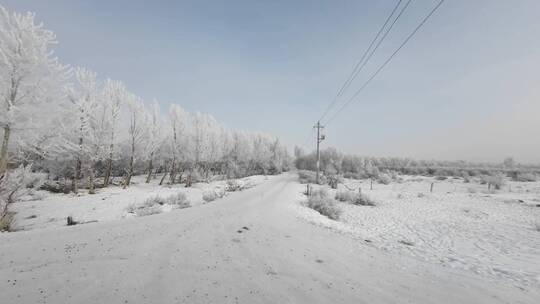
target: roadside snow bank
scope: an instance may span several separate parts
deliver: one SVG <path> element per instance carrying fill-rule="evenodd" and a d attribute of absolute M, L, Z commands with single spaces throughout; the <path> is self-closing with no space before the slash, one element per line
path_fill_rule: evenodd
<path fill-rule="evenodd" d="M 191 206 L 195 206 L 206 203 L 203 199 L 203 193 L 220 193 L 225 195 L 230 182 L 223 180 L 206 183 L 197 183 L 186 189 L 183 184 L 166 185 L 158 186 L 159 178 L 152 181 L 148 184 L 145 183 L 145 176 L 135 176 L 132 180 L 132 185 L 126 189 L 114 186 L 97 190 L 96 194 L 81 193 L 77 195 L 71 194 L 55 194 L 44 191 L 38 191 L 34 196 L 26 198 L 26 200 L 12 205 L 12 211 L 16 212 L 15 219 L 15 229 L 20 230 L 40 229 L 51 227 L 66 226 L 66 217 L 71 216 L 78 222 L 110 221 L 134 216 L 134 212 L 130 214 L 128 206 L 141 206 L 147 199 L 154 197 L 165 198 L 176 195 L 184 195 Z M 252 187 L 272 178 L 272 176 L 252 176 L 235 180 L 234 184 L 239 186 L 236 190 Z M 163 203 L 151 208 L 152 213 L 168 212 L 174 210 L 173 204 Z"/>

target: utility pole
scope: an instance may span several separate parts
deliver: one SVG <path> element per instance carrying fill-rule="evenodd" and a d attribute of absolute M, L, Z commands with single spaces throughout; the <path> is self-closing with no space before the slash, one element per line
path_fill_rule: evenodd
<path fill-rule="evenodd" d="M 321 134 L 321 129 L 323 129 L 325 127 L 320 124 L 320 121 L 318 121 L 316 125 L 313 127 L 317 129 L 317 161 L 316 165 L 317 165 L 316 179 L 316 183 L 319 184 L 320 160 L 320 144 L 325 138 L 325 136 Z"/>

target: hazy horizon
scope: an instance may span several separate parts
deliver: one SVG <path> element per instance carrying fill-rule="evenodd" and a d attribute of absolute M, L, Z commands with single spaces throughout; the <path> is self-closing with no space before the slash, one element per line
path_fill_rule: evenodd
<path fill-rule="evenodd" d="M 0 4 L 14 12 L 33 11 L 46 28 L 55 32 L 59 43 L 54 49 L 61 62 L 75 66 L 84 66 L 97 72 L 100 79 L 111 78 L 123 81 L 130 90 L 144 98 L 148 104 L 155 97 L 166 110 L 171 103 L 178 103 L 190 111 L 208 112 L 229 127 L 267 132 L 277 135 L 291 148 L 305 143 L 312 126 L 331 101 L 396 1 L 272 1 L 231 1 L 214 3 L 205 1 L 163 1 L 149 3 L 145 1 L 26 1 L 2 0 Z M 531 0 L 515 1 L 446 1 L 411 41 L 351 105 L 326 127 L 322 148 L 335 147 L 346 154 L 405 157 L 419 159 L 462 160 L 482 162 L 500 162 L 511 155 L 519 163 L 540 163 L 539 118 L 540 42 L 537 38 L 540 33 L 540 2 Z M 437 1 L 413 1 L 366 69 L 351 86 L 347 96 L 351 95 L 369 75 L 393 50 Z M 313 135 L 306 149 L 314 150 L 315 139 Z"/>

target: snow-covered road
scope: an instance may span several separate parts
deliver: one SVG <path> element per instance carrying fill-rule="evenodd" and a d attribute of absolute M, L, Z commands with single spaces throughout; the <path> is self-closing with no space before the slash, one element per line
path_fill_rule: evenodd
<path fill-rule="evenodd" d="M 296 204 L 302 199 L 303 186 L 297 183 L 295 173 L 278 175 L 253 188 L 233 194 L 213 203 L 146 217 L 68 227 L 59 227 L 0 234 L 0 303 L 407 303 L 537 303 L 540 293 L 536 290 L 523 290 L 495 282 L 489 282 L 472 273 L 448 268 L 379 250 L 365 243 L 310 223 L 298 217 Z"/>

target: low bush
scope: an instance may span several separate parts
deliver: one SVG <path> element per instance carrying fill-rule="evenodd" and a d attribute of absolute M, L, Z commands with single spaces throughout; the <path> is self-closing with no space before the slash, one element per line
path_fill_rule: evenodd
<path fill-rule="evenodd" d="M 370 198 L 366 195 L 361 193 L 357 193 L 359 194 L 356 194 L 355 199 L 352 203 L 356 205 L 369 206 L 375 206 L 375 202 Z"/>
<path fill-rule="evenodd" d="M 226 187 L 226 191 L 231 192 L 239 191 L 242 190 L 242 186 L 238 181 L 234 180 L 228 180 L 227 183 Z"/>
<path fill-rule="evenodd" d="M 335 197 L 336 200 L 343 202 L 350 202 L 354 201 L 356 194 L 355 192 L 349 191 L 337 191 Z"/>
<path fill-rule="evenodd" d="M 178 208 L 186 208 L 191 206 L 191 205 L 184 192 L 178 192 L 178 193 L 168 196 L 165 200 L 166 204 L 172 205 L 173 207 Z"/>
<path fill-rule="evenodd" d="M 185 194 L 181 192 L 179 192 L 164 198 L 157 195 L 146 198 L 143 203 L 139 204 L 134 203 L 129 205 L 126 209 L 126 212 L 133 214 L 137 216 L 145 216 L 162 213 L 162 206 L 166 204 L 172 206 L 179 209 L 186 208 L 190 207 L 191 205 Z"/>
<path fill-rule="evenodd" d="M 336 191 L 335 199 L 342 202 L 347 202 L 355 205 L 370 206 L 375 206 L 375 202 L 372 200 L 366 195 L 361 193 L 357 193 L 350 191 L 338 191 L 337 193 Z"/>
<path fill-rule="evenodd" d="M 342 212 L 342 211 L 337 205 L 335 200 L 331 198 L 327 197 L 315 196 L 316 195 L 309 197 L 307 203 L 307 207 L 315 210 L 321 214 L 329 218 L 334 220 L 338 220 Z"/>
<path fill-rule="evenodd" d="M 481 178 L 481 183 L 483 184 L 487 184 L 490 189 L 493 185 L 493 187 L 498 190 L 505 184 L 505 180 L 503 175 L 501 174 L 497 174 L 495 175 L 483 175 Z"/>
<path fill-rule="evenodd" d="M 216 195 L 215 191 L 208 190 L 203 192 L 202 197 L 205 202 L 210 202 L 215 200 L 216 198 L 217 200 L 217 193 Z"/>
<path fill-rule="evenodd" d="M 155 205 L 155 204 L 159 205 L 163 205 L 166 203 L 166 199 L 160 196 L 157 195 L 146 198 L 144 203 L 148 205 Z"/>
<path fill-rule="evenodd" d="M 144 203 L 140 204 L 136 204 L 134 203 L 128 206 L 126 209 L 127 212 L 133 214 L 138 217 L 151 215 L 156 214 L 158 214 L 162 212 L 161 205 L 155 203 L 150 200 L 146 200 Z"/>
<path fill-rule="evenodd" d="M 7 212 L 2 216 L 0 216 L 0 232 L 7 232 L 12 231 L 14 223 L 14 218 L 12 213 L 11 212 Z"/>
<path fill-rule="evenodd" d="M 385 173 L 381 173 L 378 177 L 378 179 L 377 179 L 379 183 L 386 185 L 390 184 L 390 183 L 392 180 L 390 175 Z"/>

